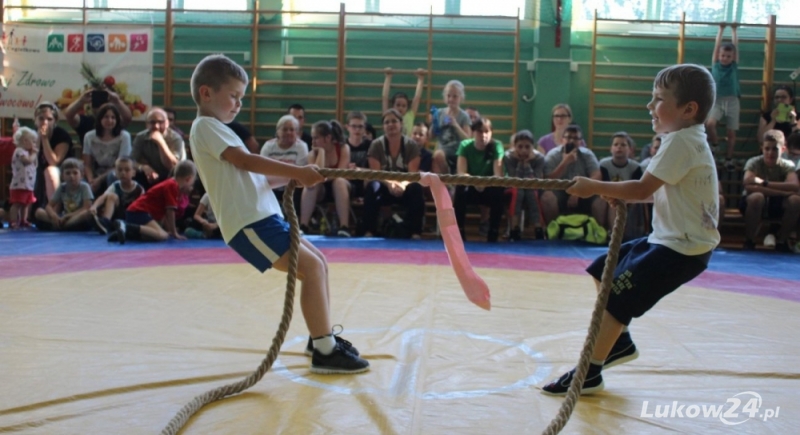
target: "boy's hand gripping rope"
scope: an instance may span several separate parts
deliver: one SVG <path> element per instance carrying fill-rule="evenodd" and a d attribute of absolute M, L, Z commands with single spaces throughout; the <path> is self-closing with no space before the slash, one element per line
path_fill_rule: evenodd
<path fill-rule="evenodd" d="M 196 397 L 179 411 L 162 431 L 160 435 L 175 435 L 185 425 L 189 418 L 204 406 L 228 396 L 242 392 L 256 384 L 273 364 L 283 343 L 292 318 L 300 240 L 299 233 L 299 225 L 293 204 L 293 192 L 297 182 L 293 180 L 287 186 L 283 198 L 283 208 L 290 227 L 290 255 L 283 315 L 277 332 L 265 358 L 253 373 L 241 381 L 214 389 Z M 543 432 L 543 435 L 554 435 L 559 433 L 567 423 L 577 402 L 582 385 L 586 377 L 591 357 L 600 327 L 601 320 L 608 300 L 627 218 L 627 208 L 623 202 L 619 201 L 616 206 L 616 217 L 601 282 L 601 289 L 596 301 L 590 324 L 574 377 L 567 394 L 557 414 Z M 486 187 L 491 186 L 531 189 L 565 190 L 575 183 L 570 180 L 540 179 L 525 179 L 505 177 L 482 177 L 459 175 L 440 174 L 439 178 L 446 184 L 455 184 Z M 328 178 L 339 178 L 365 180 L 386 180 L 416 182 L 420 181 L 420 173 L 406 173 L 365 170 L 335 169 L 318 169 L 319 173 Z"/>

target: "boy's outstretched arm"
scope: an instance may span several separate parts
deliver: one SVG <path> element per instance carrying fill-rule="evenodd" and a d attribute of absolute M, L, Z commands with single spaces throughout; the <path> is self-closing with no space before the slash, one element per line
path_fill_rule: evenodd
<path fill-rule="evenodd" d="M 390 97 L 389 97 L 392 78 L 392 69 L 388 66 L 385 70 L 385 79 L 383 84 L 382 93 L 382 112 L 384 112 L 390 108 Z"/>
<path fill-rule="evenodd" d="M 712 55 L 712 63 L 711 61 L 712 66 L 717 62 L 719 49 L 722 41 L 723 31 L 724 33 L 725 24 L 721 22 L 718 32 L 715 43 L 714 49 Z"/>
<path fill-rule="evenodd" d="M 241 170 L 262 174 L 269 177 L 281 177 L 298 180 L 304 187 L 311 187 L 325 180 L 317 171 L 315 166 L 297 166 L 285 163 L 255 154 L 250 153 L 246 148 L 240 147 L 229 146 L 222 152 L 221 157 Z"/>
<path fill-rule="evenodd" d="M 424 82 L 425 75 L 425 71 L 421 68 L 417 68 L 415 75 L 417 76 L 417 80 L 415 92 L 411 105 L 410 110 L 414 112 L 415 116 L 418 111 L 421 99 Z"/>
<path fill-rule="evenodd" d="M 732 44 L 734 45 L 735 49 L 735 61 L 738 65 L 739 61 L 740 55 L 739 56 L 740 50 L 739 48 L 737 30 L 738 24 L 734 23 L 732 25 L 731 23 L 732 35 Z"/>
<path fill-rule="evenodd" d="M 654 192 L 664 184 L 664 181 L 656 177 L 649 172 L 645 172 L 644 176 L 639 180 L 633 180 L 618 182 L 606 182 L 584 177 L 575 177 L 576 184 L 567 189 L 567 193 L 573 195 L 583 198 L 597 195 L 624 200 L 630 202 L 641 202 L 646 200 L 652 196 Z"/>

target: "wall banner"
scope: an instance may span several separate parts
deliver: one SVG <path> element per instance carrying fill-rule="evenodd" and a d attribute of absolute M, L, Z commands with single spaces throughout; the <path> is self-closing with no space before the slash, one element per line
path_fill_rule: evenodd
<path fill-rule="evenodd" d="M 2 29 L 3 58 L 2 83 L 0 90 L 0 117 L 32 118 L 34 109 L 42 101 L 54 102 L 62 111 L 87 90 L 94 88 L 105 89 L 117 93 L 130 109 L 135 119 L 140 119 L 152 104 L 153 28 L 92 25 L 84 26 L 57 26 L 5 23 Z M 89 111 L 92 105 L 86 104 L 84 110 Z"/>

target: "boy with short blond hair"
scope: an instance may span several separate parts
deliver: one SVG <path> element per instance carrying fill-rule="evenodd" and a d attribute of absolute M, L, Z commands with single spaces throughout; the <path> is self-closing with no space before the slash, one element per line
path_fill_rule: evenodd
<path fill-rule="evenodd" d="M 664 135 L 659 152 L 654 157 L 641 179 L 616 182 L 600 181 L 584 177 L 576 177 L 574 185 L 567 189 L 568 193 L 582 198 L 599 195 L 615 205 L 617 200 L 632 201 L 647 201 L 652 197 L 654 202 L 653 231 L 651 235 L 627 242 L 621 246 L 610 295 L 603 317 L 587 375 L 580 391 L 585 394 L 601 391 L 604 387 L 601 370 L 635 359 L 639 355 L 627 329 L 632 318 L 642 316 L 662 298 L 696 277 L 707 268 L 712 252 L 720 240 L 717 224 L 719 203 L 716 164 L 706 140 L 704 122 L 715 100 L 715 84 L 707 68 L 697 65 L 683 64 L 666 68 L 658 73 L 654 82 L 653 97 L 647 107 L 652 117 L 653 130 Z M 574 369 L 542 388 L 545 394 L 565 395 L 575 375 Z M 594 277 L 598 292 L 606 255 L 602 255 L 586 270 Z"/>
<path fill-rule="evenodd" d="M 198 109 L 198 115 L 191 127 L 190 144 L 200 177 L 206 188 L 224 240 L 230 247 L 261 272 L 273 267 L 282 271 L 288 270 L 289 254 L 289 229 L 272 189 L 295 179 L 308 188 L 324 181 L 314 166 L 296 166 L 248 152 L 243 142 L 226 127 L 239 112 L 248 81 L 247 74 L 242 67 L 223 55 L 209 55 L 198 64 L 191 78 L 191 92 Z M 369 369 L 369 364 L 348 341 L 334 335 L 330 317 L 330 298 L 326 260 L 323 254 L 305 239 L 301 239 L 298 257 L 298 277 L 302 282 L 300 302 L 305 321 L 311 334 L 305 351 L 312 356 L 311 371 L 315 373 L 359 373 Z"/>

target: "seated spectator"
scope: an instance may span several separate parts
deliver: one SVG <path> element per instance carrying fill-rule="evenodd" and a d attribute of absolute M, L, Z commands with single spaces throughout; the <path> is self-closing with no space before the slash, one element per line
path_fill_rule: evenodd
<path fill-rule="evenodd" d="M 131 157 L 137 165 L 137 173 L 135 180 L 147 190 L 152 186 L 168 179 L 173 170 L 179 162 L 186 160 L 186 151 L 183 139 L 174 130 L 170 129 L 166 112 L 160 108 L 154 107 L 147 113 L 146 120 L 147 129 L 137 134 L 133 140 Z"/>
<path fill-rule="evenodd" d="M 480 118 L 470 127 L 474 138 L 461 141 L 457 153 L 457 174 L 462 175 L 503 177 L 503 169 L 504 147 L 500 141 L 492 139 L 492 125 L 490 120 L 486 118 Z M 499 227 L 503 212 L 504 196 L 504 187 L 479 187 L 458 185 L 455 190 L 454 207 L 456 218 L 461 235 L 465 239 L 465 231 L 466 209 L 469 204 L 476 204 L 489 207 L 489 225 L 487 237 L 488 242 L 497 242 L 499 235 Z"/>
<path fill-rule="evenodd" d="M 421 99 L 425 76 L 425 71 L 421 69 L 417 69 L 415 73 L 417 80 L 413 101 L 405 92 L 397 92 L 389 98 L 392 76 L 392 69 L 387 67 L 385 70 L 385 78 L 382 90 L 382 111 L 385 113 L 388 109 L 393 108 L 399 112 L 403 118 L 403 122 L 402 135 L 410 137 L 418 110 Z"/>
<path fill-rule="evenodd" d="M 184 160 L 176 166 L 174 176 L 169 178 L 154 186 L 139 197 L 127 208 L 125 220 L 115 220 L 112 224 L 113 232 L 109 233 L 108 241 L 124 244 L 126 240 L 165 241 L 171 236 L 179 240 L 187 239 L 179 234 L 176 223 L 183 215 L 189 203 L 188 195 L 193 191 L 196 175 L 196 167 L 192 161 Z"/>
<path fill-rule="evenodd" d="M 301 229 L 307 234 L 309 230 L 308 225 L 317 203 L 334 201 L 339 221 L 338 236 L 343 237 L 350 237 L 349 221 L 350 215 L 350 186 L 349 181 L 343 178 L 336 178 L 309 188 L 304 188 L 302 193 L 300 221 Z M 312 150 L 307 158 L 311 162 L 317 162 L 320 149 L 324 157 L 322 168 L 333 168 L 344 169 L 348 168 L 350 161 L 350 149 L 346 146 L 341 125 L 336 120 L 324 121 L 316 122 L 312 128 Z"/>
<path fill-rule="evenodd" d="M 249 151 L 254 154 L 258 154 L 260 150 L 259 144 L 257 140 L 252 134 L 249 129 L 242 124 L 236 121 L 232 121 L 231 123 L 226 124 L 244 143 Z"/>
<path fill-rule="evenodd" d="M 758 134 L 759 143 L 763 142 L 765 135 L 768 130 L 776 129 L 782 132 L 785 138 L 788 138 L 792 132 L 798 130 L 794 93 L 791 87 L 784 85 L 779 85 L 774 89 L 773 99 L 774 105 L 772 109 L 762 113 L 759 119 Z"/>
<path fill-rule="evenodd" d="M 573 117 L 570 106 L 566 104 L 556 104 L 552 110 L 552 119 L 553 131 L 541 137 L 538 144 L 545 156 L 550 150 L 567 143 L 564 139 L 564 133 L 567 127 L 571 125 Z M 586 147 L 585 143 L 582 138 L 579 146 Z"/>
<path fill-rule="evenodd" d="M 299 166 L 304 166 L 308 164 L 308 149 L 307 144 L 298 138 L 299 124 L 296 118 L 291 115 L 284 115 L 278 121 L 276 127 L 277 137 L 266 142 L 262 148 L 260 154 L 266 157 L 283 162 L 293 164 Z M 299 214 L 302 193 L 302 189 L 299 185 L 294 191 L 293 201 L 296 214 Z M 272 189 L 279 203 L 283 208 L 283 195 L 285 191 L 285 185 Z"/>
<path fill-rule="evenodd" d="M 365 236 L 370 237 L 376 235 L 380 207 L 395 204 L 402 204 L 405 209 L 405 216 L 398 234 L 393 235 L 387 234 L 382 235 L 399 237 L 408 236 L 417 240 L 421 237 L 424 208 L 423 188 L 419 183 L 402 182 L 387 180 L 373 180 L 366 183 L 364 204 L 363 227 L 362 231 Z M 418 172 L 420 160 L 418 144 L 408 137 L 402 134 L 403 116 L 395 109 L 389 109 L 383 113 L 383 128 L 385 134 L 372 142 L 368 153 L 369 169 L 392 172 Z"/>
<path fill-rule="evenodd" d="M 13 138 L 15 148 L 11 160 L 12 173 L 9 196 L 10 209 L 9 222 L 12 229 L 30 226 L 29 219 L 31 205 L 37 202 L 34 193 L 36 170 L 38 160 L 37 151 L 38 135 L 35 130 L 25 127 L 18 127 L 14 133 Z M 0 228 L 2 228 L 2 219 L 0 219 Z"/>
<path fill-rule="evenodd" d="M 467 107 L 465 111 L 466 111 L 469 117 L 470 121 L 471 124 L 475 122 L 477 120 L 481 118 L 481 115 L 477 108 L 473 106 L 468 106 L 470 107 Z"/>
<path fill-rule="evenodd" d="M 61 166 L 61 173 L 65 181 L 56 190 L 52 198 L 44 208 L 37 209 L 35 213 L 37 228 L 45 230 L 66 231 L 83 231 L 91 228 L 92 216 L 89 210 L 92 204 L 93 196 L 89 185 L 82 180 L 82 164 L 77 158 L 67 158 Z"/>
<path fill-rule="evenodd" d="M 800 131 L 794 131 L 786 140 L 786 150 L 781 156 L 781 157 L 794 163 L 796 169 L 800 171 Z"/>
<path fill-rule="evenodd" d="M 185 229 L 185 234 L 188 238 L 203 239 L 222 239 L 221 231 L 210 203 L 209 193 L 205 193 L 201 199 L 193 217 L 193 227 Z"/>
<path fill-rule="evenodd" d="M 565 129 L 563 137 L 566 143 L 550 150 L 545 156 L 545 166 L 544 173 L 546 178 L 568 180 L 572 180 L 576 175 L 601 180 L 602 176 L 597 158 L 591 150 L 579 145 L 583 142 L 581 129 L 578 125 L 572 124 Z M 543 193 L 541 200 L 546 223 L 558 217 L 559 214 L 576 214 L 592 215 L 599 223 L 603 218 L 603 202 L 599 197 L 579 198 L 573 195 L 569 195 L 563 190 L 548 190 Z"/>
<path fill-rule="evenodd" d="M 39 150 L 34 195 L 37 200 L 35 208 L 45 207 L 52 197 L 55 191 L 61 184 L 60 172 L 59 168 L 66 158 L 73 145 L 72 139 L 66 130 L 57 125 L 59 114 L 57 107 L 53 104 L 48 102 L 42 102 L 36 108 L 34 114 L 35 125 L 38 133 L 39 141 L 37 146 Z"/>
<path fill-rule="evenodd" d="M 366 115 L 359 111 L 351 111 L 347 116 L 347 124 L 348 136 L 346 142 L 350 150 L 350 169 L 369 168 L 368 153 L 371 141 L 365 138 L 365 128 L 367 121 Z M 351 198 L 357 202 L 363 202 L 364 192 L 364 180 L 350 180 L 351 188 Z"/>
<path fill-rule="evenodd" d="M 650 144 L 648 144 L 646 148 L 647 152 L 647 156 L 642 158 L 640 165 L 643 172 L 647 169 L 651 160 L 657 153 L 661 145 L 662 139 L 662 135 L 656 134 L 653 138 Z"/>
<path fill-rule="evenodd" d="M 132 179 L 135 173 L 133 160 L 127 156 L 122 156 L 117 159 L 115 165 L 115 171 L 117 178 L 107 189 L 105 192 L 96 199 L 90 209 L 90 213 L 94 217 L 97 229 L 103 234 L 107 234 L 112 227 L 111 223 L 115 220 L 124 220 L 126 216 L 126 211 L 129 206 L 144 193 L 144 188 Z"/>
<path fill-rule="evenodd" d="M 98 119 L 95 124 L 96 128 L 86 133 L 83 144 L 83 158 L 86 182 L 92 187 L 93 194 L 98 195 L 106 190 L 108 186 L 116 180 L 114 169 L 116 160 L 120 157 L 129 156 L 132 150 L 130 133 L 122 129 L 120 115 L 116 107 L 111 104 L 105 104 L 96 111 Z"/>
<path fill-rule="evenodd" d="M 768 130 L 764 136 L 761 147 L 762 155 L 750 159 L 746 162 L 743 183 L 745 188 L 739 206 L 745 218 L 745 236 L 744 249 L 751 250 L 755 248 L 755 240 L 763 217 L 774 219 L 782 218 L 780 230 L 775 241 L 775 251 L 792 252 L 787 240 L 790 234 L 794 230 L 800 215 L 800 186 L 794 164 L 790 161 L 779 157 L 784 145 L 783 133 L 778 130 Z M 765 245 L 772 245 L 765 237 Z"/>
<path fill-rule="evenodd" d="M 432 168 L 432 155 L 431 151 L 427 149 L 428 127 L 424 122 L 420 121 L 414 125 L 411 138 L 419 145 L 420 151 L 420 159 L 419 172 L 431 172 Z"/>
<path fill-rule="evenodd" d="M 370 141 L 370 142 L 374 140 L 377 136 L 376 130 L 375 129 L 369 122 L 365 123 L 365 139 Z"/>
<path fill-rule="evenodd" d="M 508 176 L 518 178 L 533 178 L 540 179 L 544 178 L 544 155 L 535 149 L 535 141 L 532 133 L 528 130 L 521 130 L 512 137 L 512 148 L 505 153 L 504 162 L 505 171 Z M 510 210 L 512 217 L 511 222 L 510 241 L 521 241 L 521 231 L 520 222 L 524 210 L 526 219 L 534 225 L 536 239 L 544 239 L 544 232 L 538 196 L 541 192 L 534 189 L 522 189 L 512 188 L 512 205 Z"/>
<path fill-rule="evenodd" d="M 168 107 L 163 108 L 167 115 L 168 123 L 170 128 L 180 135 L 180 137 L 186 140 L 189 138 L 188 134 L 184 133 L 177 123 L 176 120 L 177 113 L 175 109 Z"/>
<path fill-rule="evenodd" d="M 126 103 L 120 98 L 118 94 L 108 89 L 104 90 L 90 89 L 84 92 L 79 99 L 72 102 L 64 111 L 64 118 L 75 131 L 79 138 L 80 144 L 84 143 L 85 135 L 90 131 L 94 130 L 96 126 L 97 115 L 97 110 L 105 104 L 112 104 L 120 115 L 120 122 L 122 129 L 129 125 L 132 119 L 132 114 L 130 109 Z M 82 113 L 89 104 L 91 107 L 91 113 Z"/>
<path fill-rule="evenodd" d="M 298 134 L 302 140 L 302 141 L 306 143 L 310 152 L 313 140 L 312 135 L 304 130 L 305 119 L 305 111 L 304 107 L 300 104 L 293 104 L 287 109 L 287 114 L 294 116 L 297 120 L 299 125 L 298 130 Z"/>
<path fill-rule="evenodd" d="M 612 142 L 610 148 L 611 156 L 601 159 L 599 164 L 603 181 L 610 181 L 615 182 L 641 179 L 643 175 L 643 170 L 639 163 L 630 158 L 630 152 L 633 142 L 627 132 L 622 131 L 615 133 L 612 137 Z M 605 201 L 598 201 L 597 208 L 603 210 L 599 213 L 602 219 L 597 219 L 598 223 L 605 228 L 610 230 L 614 223 L 616 216 L 616 208 L 611 206 Z M 626 227 L 630 229 L 634 229 L 634 214 L 630 212 L 630 218 L 627 220 Z M 632 212 L 636 204 L 629 204 L 628 210 Z"/>

